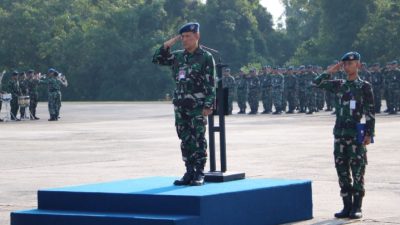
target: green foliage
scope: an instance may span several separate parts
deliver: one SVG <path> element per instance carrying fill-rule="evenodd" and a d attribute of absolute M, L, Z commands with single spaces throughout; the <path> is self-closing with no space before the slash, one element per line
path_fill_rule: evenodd
<path fill-rule="evenodd" d="M 50 67 L 55 67 L 66 75 L 71 86 L 64 91 L 64 97 L 69 100 L 154 100 L 162 98 L 173 89 L 174 84 L 168 68 L 162 68 L 151 63 L 152 54 L 166 40 L 176 35 L 180 25 L 190 21 L 197 21 L 201 23 L 201 44 L 220 51 L 223 60 L 235 71 L 241 68 L 258 67 L 268 64 L 274 65 L 305 64 L 317 63 L 327 64 L 348 50 L 359 50 L 365 60 L 385 62 L 399 56 L 400 48 L 398 44 L 400 29 L 400 2 L 396 0 L 281 0 L 286 8 L 286 28 L 273 29 L 272 17 L 268 10 L 260 5 L 258 0 L 211 0 L 207 1 L 195 0 L 74 0 L 67 1 L 56 0 L 1 0 L 0 5 L 0 67 L 10 71 L 14 69 L 25 70 L 32 68 L 45 72 Z M 182 48 L 178 45 L 173 48 Z M 220 57 L 215 55 L 216 60 Z"/>

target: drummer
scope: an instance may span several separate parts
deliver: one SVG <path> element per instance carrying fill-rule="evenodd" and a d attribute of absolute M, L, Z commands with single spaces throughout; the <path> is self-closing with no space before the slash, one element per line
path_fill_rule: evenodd
<path fill-rule="evenodd" d="M 17 114 L 19 109 L 18 101 L 18 97 L 21 95 L 21 91 L 19 86 L 18 77 L 19 74 L 18 71 L 14 71 L 11 76 L 11 78 L 7 86 L 7 90 L 12 96 L 11 103 L 10 101 L 11 113 L 10 111 L 11 120 L 15 121 L 19 121 L 21 120 L 17 118 Z"/>
<path fill-rule="evenodd" d="M 21 72 L 18 77 L 18 79 L 20 90 L 20 96 L 28 96 L 28 83 L 27 79 L 26 74 L 25 72 Z M 20 119 L 24 119 L 27 115 L 25 115 L 26 109 L 25 107 L 20 106 L 20 110 L 19 108 L 20 114 Z"/>

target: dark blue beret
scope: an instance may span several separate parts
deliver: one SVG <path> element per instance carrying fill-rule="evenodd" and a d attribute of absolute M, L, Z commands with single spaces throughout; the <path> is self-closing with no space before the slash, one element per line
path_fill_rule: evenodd
<path fill-rule="evenodd" d="M 12 76 L 16 76 L 19 75 L 19 72 L 15 70 L 14 72 L 13 70 Z"/>
<path fill-rule="evenodd" d="M 305 67 L 306 66 L 302 65 L 298 68 L 301 69 L 305 69 Z"/>
<path fill-rule="evenodd" d="M 399 63 L 397 62 L 399 61 L 395 60 L 390 63 L 393 65 L 397 65 Z"/>
<path fill-rule="evenodd" d="M 224 71 L 226 72 L 230 72 L 232 70 L 229 68 L 225 68 Z"/>
<path fill-rule="evenodd" d="M 348 61 L 359 60 L 361 59 L 361 55 L 357 52 L 349 52 L 345 54 L 344 54 L 342 58 L 341 57 L 341 61 Z"/>
<path fill-rule="evenodd" d="M 380 63 L 374 63 L 373 65 L 374 67 L 379 66 L 380 68 Z"/>
<path fill-rule="evenodd" d="M 48 71 L 48 73 L 58 73 L 54 68 L 50 68 Z"/>
<path fill-rule="evenodd" d="M 184 25 L 180 28 L 179 33 L 180 34 L 187 32 L 189 32 L 198 33 L 200 28 L 200 24 L 199 23 L 191 22 L 192 23 L 188 23 Z"/>

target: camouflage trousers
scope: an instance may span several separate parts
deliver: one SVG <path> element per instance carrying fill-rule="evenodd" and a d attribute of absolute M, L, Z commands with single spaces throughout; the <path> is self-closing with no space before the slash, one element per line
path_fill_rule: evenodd
<path fill-rule="evenodd" d="M 296 97 L 296 93 L 294 91 L 290 91 L 287 93 L 287 97 L 289 109 L 290 112 L 294 111 L 296 107 L 296 101 L 297 101 Z"/>
<path fill-rule="evenodd" d="M 238 107 L 239 107 L 241 111 L 245 111 L 247 107 L 246 106 L 247 96 L 247 92 L 246 90 L 242 90 L 238 89 L 237 92 L 237 97 Z"/>
<path fill-rule="evenodd" d="M 332 109 L 334 105 L 335 95 L 332 93 L 328 91 L 326 91 L 325 94 L 325 99 L 326 105 L 328 109 Z"/>
<path fill-rule="evenodd" d="M 48 101 L 48 106 L 49 114 L 58 117 L 59 115 L 60 110 L 61 106 L 61 92 L 49 92 Z"/>
<path fill-rule="evenodd" d="M 379 112 L 381 111 L 382 99 L 382 88 L 380 87 L 375 87 L 373 88 L 374 98 L 375 108 L 375 112 Z"/>
<path fill-rule="evenodd" d="M 344 197 L 350 194 L 364 196 L 365 192 L 364 185 L 364 176 L 367 163 L 367 150 L 365 146 L 357 143 L 357 138 L 351 138 L 335 137 L 334 146 L 334 153 L 335 165 L 337 173 L 339 180 L 339 185 L 341 189 L 341 196 Z"/>
<path fill-rule="evenodd" d="M 306 107 L 307 107 L 309 111 L 315 112 L 316 110 L 316 94 L 315 90 L 310 88 L 310 90 L 307 90 L 306 95 Z"/>
<path fill-rule="evenodd" d="M 387 98 L 388 106 L 388 108 L 390 112 L 394 112 L 398 110 L 397 109 L 399 102 L 398 103 L 399 99 L 400 91 L 398 90 L 393 89 L 389 90 Z"/>
<path fill-rule="evenodd" d="M 251 110 L 251 112 L 256 112 L 258 111 L 259 103 L 259 92 L 254 90 L 253 91 L 249 91 L 248 100 L 249 105 Z"/>
<path fill-rule="evenodd" d="M 283 91 L 280 89 L 273 89 L 272 92 L 272 101 L 276 111 L 281 111 L 282 109 L 282 105 Z"/>
<path fill-rule="evenodd" d="M 31 92 L 30 97 L 30 101 L 29 110 L 32 115 L 32 116 L 36 116 L 36 110 L 38 103 L 38 98 L 39 100 L 38 94 L 32 94 Z"/>
<path fill-rule="evenodd" d="M 272 94 L 270 89 L 262 89 L 261 94 L 261 98 L 264 110 L 264 111 L 269 112 L 273 111 L 272 110 Z"/>
<path fill-rule="evenodd" d="M 234 92 L 230 90 L 229 89 L 228 100 L 228 113 L 231 114 L 232 114 L 233 108 Z"/>
<path fill-rule="evenodd" d="M 203 107 L 197 107 L 194 109 L 184 109 L 184 108 L 175 106 L 175 123 L 177 134 L 181 142 L 181 148 L 182 158 L 186 165 L 191 165 L 198 168 L 204 168 L 207 160 L 207 142 L 205 138 L 206 126 L 206 118 L 202 115 Z"/>
<path fill-rule="evenodd" d="M 10 115 L 11 119 L 16 119 L 17 117 L 18 112 L 19 108 L 18 101 L 18 96 L 12 95 L 12 100 L 10 102 Z"/>

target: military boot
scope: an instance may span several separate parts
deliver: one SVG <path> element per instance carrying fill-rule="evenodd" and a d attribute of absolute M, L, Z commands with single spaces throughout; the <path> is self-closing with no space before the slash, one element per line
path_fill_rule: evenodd
<path fill-rule="evenodd" d="M 57 121 L 56 116 L 54 115 L 50 115 L 50 119 L 47 121 Z"/>
<path fill-rule="evenodd" d="M 195 173 L 193 166 L 188 163 L 185 163 L 186 169 L 186 171 L 182 178 L 180 180 L 176 180 L 174 181 L 174 185 L 179 186 L 187 185 L 191 184 L 191 182 L 194 176 L 194 171 Z"/>
<path fill-rule="evenodd" d="M 335 214 L 333 215 L 337 218 L 348 218 L 352 209 L 352 195 L 349 194 L 345 197 L 343 197 L 343 201 L 344 207 L 341 212 Z"/>
<path fill-rule="evenodd" d="M 362 211 L 361 209 L 362 205 L 362 201 L 363 197 L 359 195 L 355 195 L 354 198 L 354 199 L 351 212 L 350 211 L 349 218 L 352 219 L 358 219 L 362 218 Z"/>
<path fill-rule="evenodd" d="M 194 174 L 194 176 L 190 184 L 192 186 L 202 186 L 204 183 L 204 176 L 205 178 L 204 171 L 204 166 L 196 166 L 196 170 Z"/>

